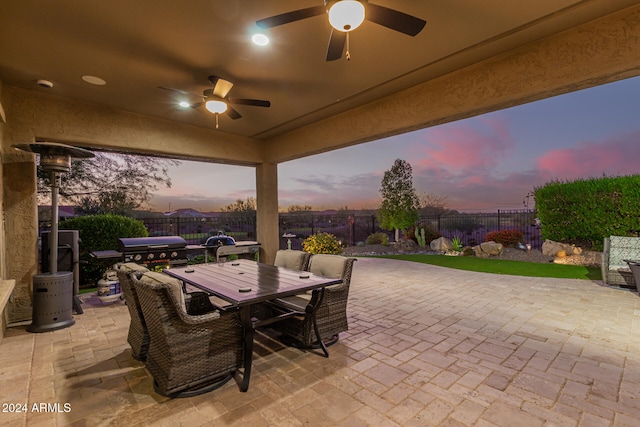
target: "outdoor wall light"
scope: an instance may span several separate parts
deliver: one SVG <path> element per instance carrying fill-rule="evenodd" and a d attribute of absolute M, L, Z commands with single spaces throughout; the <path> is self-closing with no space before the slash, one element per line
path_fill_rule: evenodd
<path fill-rule="evenodd" d="M 365 8 L 361 1 L 355 0 L 342 0 L 335 3 L 328 9 L 328 18 L 331 26 L 337 30 L 344 32 L 349 32 L 361 25 L 365 18 Z"/>

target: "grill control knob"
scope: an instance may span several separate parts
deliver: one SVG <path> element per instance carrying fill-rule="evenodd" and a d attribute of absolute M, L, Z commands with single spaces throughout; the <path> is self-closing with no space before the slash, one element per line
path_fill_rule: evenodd
<path fill-rule="evenodd" d="M 148 258 L 150 260 L 154 258 L 154 254 L 152 253 L 150 253 L 147 255 L 147 260 Z"/>
<path fill-rule="evenodd" d="M 176 258 L 178 255 L 178 253 L 174 251 L 174 252 L 171 253 L 171 258 Z"/>
<path fill-rule="evenodd" d="M 163 253 L 159 253 L 161 254 L 159 255 L 161 259 L 167 258 L 166 257 L 166 253 L 162 252 Z"/>
<path fill-rule="evenodd" d="M 142 258 L 143 257 L 139 254 L 137 254 L 134 256 L 134 260 L 136 261 L 140 261 Z"/>

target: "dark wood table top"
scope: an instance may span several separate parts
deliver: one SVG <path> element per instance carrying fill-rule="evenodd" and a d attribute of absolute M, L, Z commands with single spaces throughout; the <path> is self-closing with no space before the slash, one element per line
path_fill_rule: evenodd
<path fill-rule="evenodd" d="M 340 283 L 341 279 L 328 278 L 303 271 L 296 271 L 252 261 L 240 259 L 235 261 L 229 261 L 222 264 L 212 263 L 178 267 L 174 267 L 164 270 L 164 272 L 196 287 L 226 300 L 234 305 L 240 306 L 253 304 L 265 301 L 306 292 L 306 291 Z"/>

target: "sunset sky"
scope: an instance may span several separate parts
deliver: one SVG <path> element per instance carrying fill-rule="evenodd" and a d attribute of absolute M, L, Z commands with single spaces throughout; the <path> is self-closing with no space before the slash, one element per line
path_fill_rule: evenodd
<path fill-rule="evenodd" d="M 284 211 L 291 204 L 310 205 L 316 210 L 333 209 L 346 206 L 351 209 L 376 208 L 380 205 L 379 190 L 383 174 L 397 158 L 407 160 L 413 168 L 413 183 L 418 193 L 429 193 L 446 197 L 448 208 L 466 211 L 494 211 L 498 209 L 522 209 L 526 195 L 550 180 L 574 180 L 580 178 L 640 174 L 640 78 L 633 78 L 468 119 L 281 164 L 278 169 L 279 183 L 279 205 Z M 194 162 L 182 162 L 181 166 L 170 169 L 173 188 L 159 190 L 151 201 L 153 210 L 166 211 L 181 208 L 192 208 L 203 211 L 214 211 L 236 200 L 255 196 L 255 173 L 253 168 Z"/>

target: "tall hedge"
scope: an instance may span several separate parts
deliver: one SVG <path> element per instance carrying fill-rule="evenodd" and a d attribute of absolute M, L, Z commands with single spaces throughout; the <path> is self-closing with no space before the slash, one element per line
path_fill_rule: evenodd
<path fill-rule="evenodd" d="M 79 230 L 80 246 L 80 277 L 81 287 L 92 287 L 102 276 L 103 272 L 115 261 L 111 260 L 100 261 L 90 255 L 91 251 L 118 250 L 119 238 L 132 237 L 148 237 L 148 231 L 141 221 L 123 216 L 110 214 L 77 217 L 64 220 L 59 225 L 60 229 Z"/>
<path fill-rule="evenodd" d="M 542 227 L 542 238 L 579 245 L 587 249 L 602 250 L 604 238 L 612 235 L 629 236 L 637 235 L 640 231 L 640 175 L 608 177 L 578 180 L 571 182 L 551 182 L 535 189 L 536 208 Z"/>

